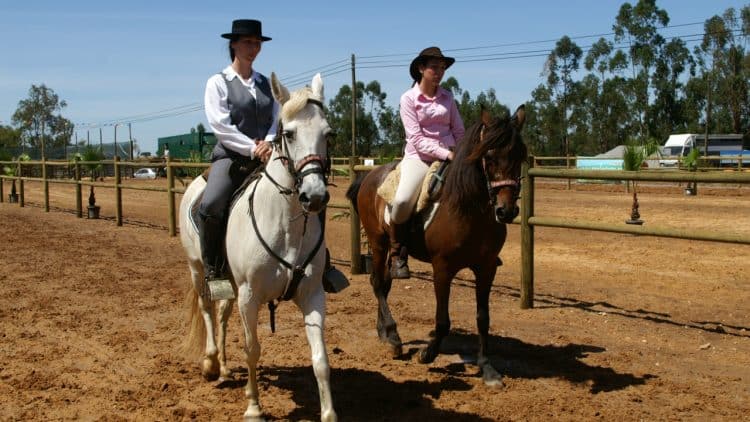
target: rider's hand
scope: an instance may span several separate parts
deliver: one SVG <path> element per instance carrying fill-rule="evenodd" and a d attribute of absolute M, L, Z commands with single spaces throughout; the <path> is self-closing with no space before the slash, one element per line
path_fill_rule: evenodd
<path fill-rule="evenodd" d="M 454 159 L 454 152 L 452 151 L 450 151 L 446 159 L 448 161 L 453 161 Z"/>
<path fill-rule="evenodd" d="M 256 146 L 254 152 L 255 157 L 259 159 L 263 162 L 267 162 L 271 155 L 272 150 L 270 144 L 262 140 L 258 140 L 260 141 L 256 141 Z"/>

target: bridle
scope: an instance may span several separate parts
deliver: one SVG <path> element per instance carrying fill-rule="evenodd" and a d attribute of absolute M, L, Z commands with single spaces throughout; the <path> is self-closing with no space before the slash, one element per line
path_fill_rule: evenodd
<path fill-rule="evenodd" d="M 291 135 L 291 132 L 283 130 L 283 125 L 279 121 L 279 129 L 277 134 L 272 142 L 273 148 L 279 150 L 279 155 L 275 160 L 280 160 L 285 163 L 285 167 L 294 180 L 294 184 L 292 188 L 285 187 L 279 183 L 269 175 L 265 166 L 262 173 L 278 188 L 280 194 L 290 195 L 298 193 L 304 177 L 313 174 L 322 174 L 327 185 L 326 162 L 324 158 L 317 154 L 310 154 L 304 157 L 295 163 L 293 159 L 289 157 L 289 152 L 288 139 Z M 320 101 L 313 99 L 307 99 L 307 103 L 315 105 L 324 111 L 324 106 Z M 312 163 L 316 163 L 319 165 L 303 170 L 303 168 Z"/>
<path fill-rule="evenodd" d="M 502 189 L 511 189 L 513 200 L 517 200 L 520 196 L 521 184 L 521 177 L 509 178 L 501 180 L 492 180 L 488 171 L 487 156 L 491 154 L 494 150 L 494 148 L 487 151 L 482 158 L 482 169 L 489 197 L 489 205 L 492 209 L 497 206 L 497 197 Z M 480 132 L 480 142 L 484 139 L 484 125 Z"/>

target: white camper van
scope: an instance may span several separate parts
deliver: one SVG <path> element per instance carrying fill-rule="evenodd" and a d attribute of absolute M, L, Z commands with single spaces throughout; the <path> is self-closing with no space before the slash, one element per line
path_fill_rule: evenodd
<path fill-rule="evenodd" d="M 699 148 L 703 156 L 704 150 L 705 134 L 674 134 L 669 136 L 662 149 L 662 154 L 664 158 L 660 160 L 660 166 L 665 167 L 671 167 L 676 166 L 678 162 L 677 157 L 686 157 L 693 148 Z M 743 149 L 743 136 L 740 134 L 710 134 L 708 137 L 708 148 L 707 155 L 711 156 L 728 155 L 742 155 Z"/>

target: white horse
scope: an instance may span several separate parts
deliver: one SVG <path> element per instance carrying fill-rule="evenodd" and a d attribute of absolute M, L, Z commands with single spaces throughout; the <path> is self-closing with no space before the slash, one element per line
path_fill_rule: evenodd
<path fill-rule="evenodd" d="M 259 402 L 256 367 L 261 352 L 257 332 L 259 307 L 287 295 L 302 311 L 307 338 L 311 349 L 313 370 L 318 384 L 322 421 L 334 421 L 338 419 L 333 407 L 329 381 L 329 364 L 324 340 L 325 296 L 321 280 L 325 262 L 325 247 L 321 225 L 317 214 L 323 210 L 329 198 L 323 172 L 327 151 L 326 137 L 331 131 L 323 111 L 323 84 L 319 73 L 314 77 L 311 85 L 290 94 L 272 73 L 271 81 L 273 96 L 281 105 L 279 134 L 270 158 L 261 177 L 249 185 L 233 205 L 229 214 L 226 241 L 227 260 L 245 334 L 245 349 L 248 368 L 248 380 L 245 390 L 249 405 L 244 415 L 246 420 L 263 420 Z M 180 205 L 180 236 L 187 255 L 192 277 L 190 333 L 185 345 L 192 351 L 205 347 L 201 365 L 204 378 L 210 380 L 231 378 L 231 372 L 226 366 L 225 343 L 226 327 L 233 300 L 219 301 L 218 339 L 215 343 L 213 302 L 202 297 L 204 278 L 198 234 L 191 215 L 191 208 L 207 183 L 199 176 L 187 188 Z"/>

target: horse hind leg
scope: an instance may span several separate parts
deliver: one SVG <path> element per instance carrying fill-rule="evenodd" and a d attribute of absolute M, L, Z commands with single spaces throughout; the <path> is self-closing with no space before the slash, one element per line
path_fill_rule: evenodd
<path fill-rule="evenodd" d="M 219 304 L 219 320 L 217 345 L 218 345 L 219 382 L 223 382 L 233 379 L 231 370 L 227 367 L 226 360 L 226 335 L 229 316 L 231 315 L 232 306 L 234 302 L 233 300 L 222 300 Z"/>
<path fill-rule="evenodd" d="M 489 386 L 494 387 L 503 387 L 502 376 L 491 363 L 487 355 L 490 319 L 489 314 L 489 296 L 496 269 L 495 265 L 487 265 L 485 270 L 480 269 L 474 270 L 476 278 L 476 286 L 475 290 L 477 309 L 477 322 L 479 342 L 479 347 L 477 355 L 477 364 L 481 372 L 484 383 Z"/>
<path fill-rule="evenodd" d="M 312 364 L 318 387 L 320 405 L 321 421 L 326 422 L 337 422 L 337 415 L 334 409 L 329 379 L 330 375 L 330 368 L 324 338 L 325 309 L 326 310 L 324 291 L 320 288 L 307 297 L 298 297 L 296 301 L 304 316 L 306 334 L 311 351 Z"/>
<path fill-rule="evenodd" d="M 392 279 L 388 271 L 387 260 L 387 245 L 384 247 L 377 247 L 373 246 L 372 254 L 373 258 L 372 272 L 370 276 L 370 282 L 374 293 L 378 302 L 378 307 L 377 330 L 380 340 L 388 344 L 392 357 L 396 358 L 403 355 L 403 348 L 402 341 L 398 333 L 397 325 L 392 315 L 387 301 L 392 285 Z"/>
<path fill-rule="evenodd" d="M 203 353 L 200 364 L 203 378 L 208 381 L 213 381 L 220 377 L 220 366 L 218 358 L 218 350 L 215 342 L 214 323 L 214 310 L 212 302 L 208 301 L 204 301 L 200 293 L 203 287 L 203 270 L 200 262 L 190 262 L 191 279 L 193 284 L 192 295 L 190 333 L 187 342 L 187 347 L 192 349 L 192 343 L 200 341 L 203 343 Z M 198 313 L 200 313 L 200 320 L 198 320 Z"/>

